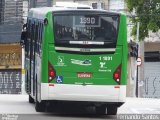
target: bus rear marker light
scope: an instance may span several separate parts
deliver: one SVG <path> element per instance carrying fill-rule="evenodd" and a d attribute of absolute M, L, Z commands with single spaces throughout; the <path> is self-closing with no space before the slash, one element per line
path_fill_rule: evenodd
<path fill-rule="evenodd" d="M 54 86 L 54 84 L 49 84 L 49 86 Z"/>
<path fill-rule="evenodd" d="M 120 86 L 114 86 L 114 88 L 120 88 Z"/>

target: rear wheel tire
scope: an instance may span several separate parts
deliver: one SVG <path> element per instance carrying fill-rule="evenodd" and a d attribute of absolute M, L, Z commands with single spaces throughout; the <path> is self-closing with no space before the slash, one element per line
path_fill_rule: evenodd
<path fill-rule="evenodd" d="M 34 99 L 29 95 L 29 103 L 34 103 Z"/>
<path fill-rule="evenodd" d="M 105 115 L 106 113 L 106 106 L 99 106 L 97 107 L 96 108 L 96 114 L 99 115 Z"/>
<path fill-rule="evenodd" d="M 108 106 L 107 109 L 107 115 L 116 115 L 117 113 L 117 106 Z"/>
<path fill-rule="evenodd" d="M 41 101 L 41 102 L 36 101 L 35 104 L 35 108 L 37 112 L 45 112 L 45 101 Z"/>

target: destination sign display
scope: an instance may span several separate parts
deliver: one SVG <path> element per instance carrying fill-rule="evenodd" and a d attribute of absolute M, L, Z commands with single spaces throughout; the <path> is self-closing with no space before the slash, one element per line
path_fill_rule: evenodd
<path fill-rule="evenodd" d="M 77 26 L 82 27 L 80 26 L 84 27 L 82 26 L 95 27 L 99 27 L 100 25 L 100 20 L 98 16 L 92 16 L 94 15 L 90 16 L 92 15 L 87 15 L 83 16 L 75 16 L 75 22 L 74 20 L 75 26 Z"/>

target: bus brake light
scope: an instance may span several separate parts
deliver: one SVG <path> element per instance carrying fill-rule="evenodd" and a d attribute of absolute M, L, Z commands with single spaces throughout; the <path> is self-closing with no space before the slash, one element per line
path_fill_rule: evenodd
<path fill-rule="evenodd" d="M 121 64 L 120 64 L 115 71 L 113 75 L 113 79 L 119 84 L 120 84 L 121 70 Z"/>
<path fill-rule="evenodd" d="M 53 71 L 49 71 L 49 75 L 50 77 L 54 77 L 55 76 L 55 72 Z"/>
<path fill-rule="evenodd" d="M 118 79 L 119 77 L 119 73 L 115 73 L 114 76 L 115 79 Z"/>
<path fill-rule="evenodd" d="M 56 76 L 56 72 L 54 68 L 49 61 L 48 66 L 48 82 L 51 82 Z"/>

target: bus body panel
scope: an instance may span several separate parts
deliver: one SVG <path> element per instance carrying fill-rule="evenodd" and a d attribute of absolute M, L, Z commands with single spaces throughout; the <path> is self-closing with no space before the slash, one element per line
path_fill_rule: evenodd
<path fill-rule="evenodd" d="M 73 54 L 57 53 L 54 51 L 52 50 L 55 48 L 51 47 L 49 48 L 50 52 L 49 53 L 49 61 L 53 66 L 56 71 L 56 75 L 59 76 L 63 77 L 62 85 L 63 84 L 85 84 L 106 85 L 117 85 L 117 84 L 113 79 L 113 74 L 115 70 L 122 62 L 121 58 L 122 58 L 122 48 L 121 46 L 116 48 L 116 54 L 112 55 L 108 54 L 96 55 L 79 55 Z M 86 78 L 82 76 L 82 78 L 77 76 L 80 73 L 90 73 L 91 75 L 88 79 L 86 75 Z M 55 79 L 50 82 L 55 83 L 59 82 L 57 80 L 57 79 Z M 82 63 L 86 61 L 91 61 L 88 63 Z"/>
<path fill-rule="evenodd" d="M 46 83 L 42 83 L 41 86 L 42 91 L 41 92 L 41 99 L 44 100 L 61 100 L 66 101 L 64 100 L 71 101 L 81 101 L 104 102 L 118 102 L 125 102 L 126 98 L 126 86 L 124 85 L 120 85 L 118 89 L 117 87 L 119 86 L 109 85 L 85 85 L 87 86 L 82 85 L 64 84 L 55 84 L 52 86 L 48 86 L 51 84 Z"/>

